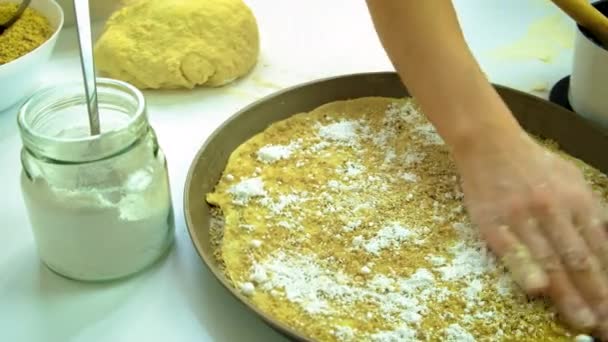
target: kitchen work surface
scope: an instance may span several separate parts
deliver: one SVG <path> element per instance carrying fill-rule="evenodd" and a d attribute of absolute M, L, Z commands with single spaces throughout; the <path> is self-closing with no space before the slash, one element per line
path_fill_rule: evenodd
<path fill-rule="evenodd" d="M 251 74 L 222 88 L 167 91 L 145 91 L 149 116 L 168 161 L 176 225 L 175 242 L 167 257 L 142 273 L 121 281 L 99 284 L 83 283 L 66 279 L 53 273 L 40 263 L 27 217 L 19 185 L 21 144 L 16 123 L 16 107 L 0 113 L 0 186 L 3 194 L 0 203 L 0 341 L 285 341 L 283 337 L 273 331 L 229 294 L 205 267 L 194 249 L 184 223 L 182 203 L 184 183 L 189 166 L 195 154 L 210 133 L 235 112 L 254 101 L 283 88 L 316 79 L 351 73 L 392 70 L 375 33 L 364 2 L 340 1 L 275 2 L 250 0 L 246 3 L 252 8 L 260 29 L 261 49 L 260 60 Z M 550 87 L 562 77 L 570 73 L 575 25 L 551 3 L 543 0 L 516 0 L 508 2 L 479 0 L 460 0 L 455 2 L 467 40 L 492 82 L 508 86 L 546 98 Z M 44 84 L 77 80 L 81 78 L 75 29 L 67 27 L 61 34 L 51 61 L 44 69 Z"/>

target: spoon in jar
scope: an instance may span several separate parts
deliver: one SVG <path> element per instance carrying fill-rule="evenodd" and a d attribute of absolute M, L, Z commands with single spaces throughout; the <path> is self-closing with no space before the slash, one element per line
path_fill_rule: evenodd
<path fill-rule="evenodd" d="M 23 0 L 17 10 L 10 19 L 6 22 L 2 24 L 0 24 L 0 35 L 2 35 L 6 29 L 7 29 L 13 25 L 21 16 L 25 10 L 29 5 L 31 1 L 32 0 Z"/>
<path fill-rule="evenodd" d="M 91 135 L 96 135 L 100 134 L 100 128 L 98 102 L 97 95 L 94 60 L 92 46 L 90 13 L 88 0 L 73 0 L 80 52 L 80 58 L 84 82 L 90 130 Z"/>

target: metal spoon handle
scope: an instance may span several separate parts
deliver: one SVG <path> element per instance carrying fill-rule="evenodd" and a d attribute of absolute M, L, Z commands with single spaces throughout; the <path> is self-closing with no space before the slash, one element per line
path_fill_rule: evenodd
<path fill-rule="evenodd" d="M 91 25 L 89 6 L 89 0 L 74 0 L 74 6 L 79 44 L 82 70 L 84 80 L 90 129 L 91 135 L 96 135 L 100 134 L 100 128 L 98 106 L 94 62 L 92 46 Z"/>
<path fill-rule="evenodd" d="M 25 0 L 23 1 L 22 1 L 15 14 L 5 23 L 3 23 L 3 26 L 8 27 L 12 26 L 21 16 L 25 10 L 29 5 L 31 1 L 32 0 Z"/>

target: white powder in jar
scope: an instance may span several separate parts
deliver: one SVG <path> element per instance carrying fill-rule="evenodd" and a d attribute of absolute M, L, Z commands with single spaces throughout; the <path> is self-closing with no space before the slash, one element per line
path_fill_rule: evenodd
<path fill-rule="evenodd" d="M 122 155 L 88 165 L 62 165 L 42 164 L 47 175 L 27 175 L 22 172 L 22 186 L 24 198 L 40 256 L 44 263 L 55 272 L 74 279 L 96 281 L 115 279 L 135 273 L 151 264 L 164 254 L 172 242 L 174 225 L 169 183 L 165 166 L 165 157 L 160 149 L 154 157 L 147 143 L 142 143 Z M 48 175 L 50 169 L 63 176 L 56 179 Z"/>

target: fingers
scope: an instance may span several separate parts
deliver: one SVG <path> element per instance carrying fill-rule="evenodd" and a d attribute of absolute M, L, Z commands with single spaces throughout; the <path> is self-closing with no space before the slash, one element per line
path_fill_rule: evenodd
<path fill-rule="evenodd" d="M 556 303 L 557 307 L 567 322 L 578 329 L 588 330 L 595 326 L 596 322 L 595 315 L 570 279 L 567 270 L 562 264 L 559 255 L 554 253 L 551 244 L 542 235 L 540 230 L 531 229 L 531 223 L 527 225 L 518 225 L 517 229 L 526 240 L 526 246 L 511 230 L 508 226 L 502 225 L 494 229 L 485 230 L 484 238 L 492 249 L 503 261 L 511 273 L 514 280 L 529 293 L 539 291 L 550 285 L 547 290 Z M 530 230 L 524 233 L 524 229 Z M 535 255 L 531 254 L 531 249 Z"/>
<path fill-rule="evenodd" d="M 598 204 L 599 201 L 589 203 L 589 201 L 579 202 L 579 206 L 574 217 L 574 224 L 580 232 L 592 252 L 597 258 L 601 264 L 604 271 L 608 271 L 608 234 L 606 230 L 606 219 L 604 209 Z"/>
<path fill-rule="evenodd" d="M 554 263 L 555 267 L 548 274 L 550 280 L 549 295 L 555 302 L 558 310 L 567 322 L 577 329 L 586 330 L 592 329 L 596 324 L 596 319 L 594 313 L 588 308 L 586 303 L 570 280 L 568 274 L 559 261 Z"/>
<path fill-rule="evenodd" d="M 530 277 L 536 277 L 540 279 L 534 284 L 537 286 L 532 286 L 526 289 L 529 294 L 535 295 L 545 291 L 550 284 L 548 275 L 546 269 L 550 270 L 555 262 L 559 263 L 559 259 L 554 253 L 550 244 L 539 230 L 535 219 L 519 219 L 513 223 L 515 235 L 529 248 L 532 257 L 539 266 L 539 275 L 530 275 Z"/>
<path fill-rule="evenodd" d="M 516 283 L 529 293 L 538 291 L 547 286 L 548 281 L 541 267 L 535 263 L 532 256 L 527 249 L 509 229 L 505 224 L 493 229 L 484 230 L 485 234 L 484 238 L 492 250 L 503 262 L 508 269 Z"/>
<path fill-rule="evenodd" d="M 586 329 L 593 327 L 596 323 L 595 314 L 590 311 L 590 305 L 597 309 L 597 304 L 603 304 L 608 294 L 608 285 L 601 271 L 600 265 L 597 259 L 591 252 L 583 239 L 574 228 L 568 215 L 554 213 L 546 216 L 541 226 L 553 246 L 553 250 L 557 251 L 561 265 L 554 271 L 550 271 L 552 297 L 558 302 L 563 314 L 567 316 L 577 328 Z"/>
<path fill-rule="evenodd" d="M 608 239 L 605 227 L 605 213 L 599 204 L 600 200 L 595 201 L 580 201 L 574 219 L 574 224 L 580 232 L 587 245 L 598 261 L 601 275 L 607 282 L 606 273 L 608 270 Z M 599 321 L 598 334 L 604 339 L 608 339 L 608 298 L 603 299 L 594 303 L 594 310 Z"/>

